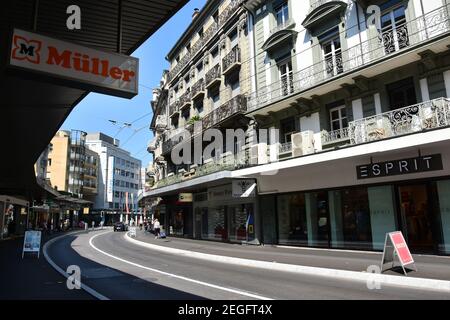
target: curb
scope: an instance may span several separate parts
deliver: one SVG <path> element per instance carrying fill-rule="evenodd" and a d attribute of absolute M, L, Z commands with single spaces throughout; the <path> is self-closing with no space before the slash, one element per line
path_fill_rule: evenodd
<path fill-rule="evenodd" d="M 131 238 L 127 232 L 123 237 L 128 241 L 137 245 L 162 252 L 172 254 L 179 255 L 187 257 L 215 262 L 231 264 L 246 267 L 251 267 L 263 269 L 268 269 L 274 271 L 290 272 L 303 275 L 316 276 L 343 280 L 364 282 L 368 284 L 378 283 L 382 285 L 388 285 L 406 288 L 418 289 L 450 293 L 450 281 L 422 278 L 403 277 L 391 275 L 386 275 L 373 273 L 352 271 L 315 267 L 304 266 L 289 264 L 264 261 L 254 260 L 216 255 L 161 246 L 152 244 Z"/>
<path fill-rule="evenodd" d="M 87 233 L 92 230 L 87 229 L 89 230 L 76 231 L 65 234 L 51 239 L 45 243 L 42 250 L 43 250 L 43 254 L 47 262 L 58 272 L 64 277 L 68 279 L 70 275 L 67 273 L 54 262 L 49 256 L 47 251 L 48 247 L 58 240 L 67 236 L 76 234 Z M 88 293 L 97 299 L 102 300 L 110 300 L 110 299 L 99 293 L 85 284 L 81 283 L 81 288 Z"/>

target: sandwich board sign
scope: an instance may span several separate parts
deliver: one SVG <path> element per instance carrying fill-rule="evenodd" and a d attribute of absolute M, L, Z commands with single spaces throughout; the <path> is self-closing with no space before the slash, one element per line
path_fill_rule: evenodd
<path fill-rule="evenodd" d="M 130 238 L 131 236 L 136 237 L 136 227 L 130 227 L 129 230 L 129 232 Z"/>
<path fill-rule="evenodd" d="M 24 257 L 25 252 L 37 252 L 38 257 L 38 259 L 40 254 L 41 238 L 41 231 L 26 231 L 24 239 L 24 243 L 23 247 L 22 258 Z"/>
<path fill-rule="evenodd" d="M 414 270 L 417 271 L 414 260 L 411 254 L 407 244 L 401 231 L 394 232 L 388 233 L 386 235 L 381 266 L 382 273 L 384 265 L 388 263 L 392 263 L 391 270 L 394 266 L 394 261 L 397 256 L 405 275 L 407 275 L 405 267 L 409 265 L 414 265 Z"/>

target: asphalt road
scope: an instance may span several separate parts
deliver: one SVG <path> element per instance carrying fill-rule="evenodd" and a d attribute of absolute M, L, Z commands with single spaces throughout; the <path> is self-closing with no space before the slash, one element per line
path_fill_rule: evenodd
<path fill-rule="evenodd" d="M 450 295 L 445 293 L 385 286 L 380 289 L 369 290 L 366 283 L 347 281 L 318 277 L 304 276 L 292 273 L 266 270 L 250 267 L 243 267 L 200 260 L 178 255 L 166 254 L 132 244 L 124 239 L 125 233 L 118 233 L 104 230 L 63 237 L 48 247 L 48 254 L 57 265 L 66 270 L 69 265 L 78 265 L 81 270 L 82 282 L 109 299 L 172 299 L 187 300 L 210 299 L 234 300 L 269 299 L 441 299 L 450 299 Z"/>

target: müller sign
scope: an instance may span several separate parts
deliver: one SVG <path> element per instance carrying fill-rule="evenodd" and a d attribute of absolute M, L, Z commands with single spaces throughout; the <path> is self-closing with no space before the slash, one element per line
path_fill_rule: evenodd
<path fill-rule="evenodd" d="M 439 153 L 434 155 L 424 156 L 413 158 L 389 161 L 379 163 L 375 163 L 359 166 L 357 168 L 357 175 L 358 179 L 364 179 L 382 177 L 400 175 L 424 172 L 443 170 L 442 156 Z"/>
<path fill-rule="evenodd" d="M 38 34 L 14 28 L 9 58 L 9 65 L 15 67 L 61 79 L 68 83 L 68 85 L 88 90 L 129 98 L 134 97 L 138 92 L 138 69 L 139 59 L 120 54 L 106 52 L 59 40 Z"/>

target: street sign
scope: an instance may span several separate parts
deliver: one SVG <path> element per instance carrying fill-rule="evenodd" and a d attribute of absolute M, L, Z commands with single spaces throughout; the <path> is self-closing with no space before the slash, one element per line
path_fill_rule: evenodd
<path fill-rule="evenodd" d="M 411 254 L 407 244 L 401 231 L 397 231 L 395 232 L 387 233 L 386 235 L 381 266 L 381 271 L 385 270 L 384 269 L 384 265 L 388 263 L 392 262 L 391 270 L 394 266 L 395 258 L 397 256 L 405 275 L 407 275 L 405 268 L 405 266 L 414 264 L 414 270 L 417 271 L 414 260 Z"/>
<path fill-rule="evenodd" d="M 37 252 L 39 258 L 40 253 L 41 239 L 41 231 L 26 231 L 25 233 L 24 240 L 22 256 L 23 259 L 25 252 Z"/>

